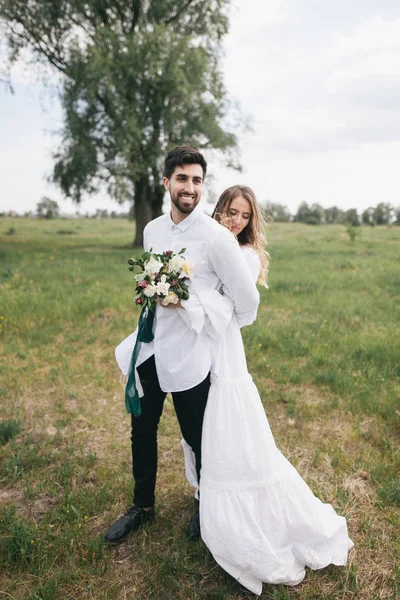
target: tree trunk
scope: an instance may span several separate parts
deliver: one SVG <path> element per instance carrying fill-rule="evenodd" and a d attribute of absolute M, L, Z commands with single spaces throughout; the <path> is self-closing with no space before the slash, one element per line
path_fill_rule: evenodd
<path fill-rule="evenodd" d="M 162 211 L 163 202 L 165 191 L 164 186 L 155 184 L 155 188 L 151 199 L 152 217 L 153 219 L 161 215 Z"/>
<path fill-rule="evenodd" d="M 151 188 L 148 177 L 144 176 L 135 184 L 135 196 L 134 201 L 136 228 L 136 235 L 132 246 L 139 247 L 143 247 L 143 231 L 145 226 L 152 218 Z"/>

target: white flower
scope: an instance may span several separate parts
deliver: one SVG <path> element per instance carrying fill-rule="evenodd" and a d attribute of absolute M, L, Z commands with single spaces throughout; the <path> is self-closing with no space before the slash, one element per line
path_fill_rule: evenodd
<path fill-rule="evenodd" d="M 162 305 L 166 306 L 171 303 L 173 304 L 177 304 L 179 300 L 178 296 L 173 292 L 169 292 L 167 296 L 162 300 Z"/>
<path fill-rule="evenodd" d="M 151 298 L 152 297 L 156 294 L 156 287 L 152 285 L 149 285 L 143 289 L 143 294 L 147 297 Z"/>
<path fill-rule="evenodd" d="M 168 271 L 171 272 L 178 273 L 180 272 L 185 261 L 185 259 L 178 255 L 174 255 L 171 259 L 168 264 Z"/>
<path fill-rule="evenodd" d="M 163 295 L 167 296 L 170 285 L 171 284 L 166 282 L 166 276 L 164 273 L 161 278 L 160 282 L 158 282 L 156 286 L 156 290 L 158 295 Z"/>
<path fill-rule="evenodd" d="M 150 259 L 145 263 L 144 264 L 144 269 L 145 273 L 150 275 L 159 272 L 163 266 L 163 264 L 152 255 L 151 255 Z"/>
<path fill-rule="evenodd" d="M 182 270 L 179 276 L 179 278 L 187 277 L 189 278 L 192 276 L 193 272 L 193 264 L 190 260 L 186 259 L 185 259 L 182 265 Z"/>

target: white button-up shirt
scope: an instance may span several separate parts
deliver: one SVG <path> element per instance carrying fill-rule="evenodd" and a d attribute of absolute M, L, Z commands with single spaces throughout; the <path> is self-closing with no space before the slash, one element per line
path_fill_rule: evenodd
<path fill-rule="evenodd" d="M 186 248 L 185 257 L 191 260 L 194 266 L 193 275 L 189 283 L 189 292 L 192 297 L 181 305 L 189 304 L 195 297 L 197 291 L 223 288 L 224 292 L 233 300 L 236 317 L 240 326 L 249 325 L 255 320 L 259 301 L 259 295 L 248 266 L 237 241 L 230 232 L 204 213 L 198 207 L 177 225 L 172 220 L 170 214 L 163 215 L 149 223 L 144 230 L 144 250 L 159 253 L 170 250 L 177 254 L 182 248 Z M 199 333 L 188 327 L 181 313 L 186 309 L 157 306 L 154 327 L 154 341 L 149 344 L 143 344 L 137 364 L 141 363 L 154 353 L 157 372 L 161 389 L 167 392 L 183 391 L 192 388 L 205 379 L 211 368 L 211 340 L 203 328 Z"/>

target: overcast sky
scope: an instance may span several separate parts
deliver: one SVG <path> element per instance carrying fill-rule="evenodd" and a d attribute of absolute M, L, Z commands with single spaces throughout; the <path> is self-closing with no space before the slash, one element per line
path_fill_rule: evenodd
<path fill-rule="evenodd" d="M 239 102 L 243 113 L 251 117 L 253 130 L 240 138 L 242 174 L 227 170 L 211 160 L 212 187 L 215 195 L 233 183 L 244 183 L 253 187 L 260 201 L 268 200 L 286 205 L 293 212 L 302 200 L 327 206 L 335 204 L 343 208 L 355 207 L 361 210 L 382 201 L 400 205 L 399 181 L 400 147 L 400 2 L 396 0 L 234 0 L 230 33 L 225 42 L 224 74 L 229 96 Z M 13 73 L 14 96 L 0 82 L 0 210 L 24 211 L 34 209 L 41 196 L 46 195 L 58 201 L 65 212 L 74 210 L 72 203 L 64 200 L 56 188 L 45 182 L 52 169 L 52 152 L 57 148 L 58 140 L 54 134 L 62 125 L 59 103 L 56 96 L 51 97 L 38 83 L 31 82 L 21 67 Z M 103 196 L 84 200 L 81 212 L 91 212 L 97 208 L 119 209 L 115 203 Z"/>

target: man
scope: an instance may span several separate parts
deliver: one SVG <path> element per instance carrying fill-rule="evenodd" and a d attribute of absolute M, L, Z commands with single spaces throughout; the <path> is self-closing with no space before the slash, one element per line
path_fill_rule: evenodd
<path fill-rule="evenodd" d="M 144 394 L 141 400 L 141 416 L 132 416 L 132 467 L 135 480 L 133 506 L 111 526 L 105 537 L 111 543 L 120 543 L 126 536 L 154 518 L 155 491 L 157 468 L 157 430 L 166 394 L 171 393 L 183 437 L 195 453 L 197 477 L 199 481 L 201 466 L 201 439 L 203 419 L 210 385 L 211 341 L 203 328 L 196 329 L 190 326 L 184 312 L 200 308 L 195 291 L 223 288 L 233 301 L 235 313 L 240 326 L 251 324 L 256 317 L 259 295 L 237 241 L 228 230 L 196 208 L 200 200 L 207 164 L 202 154 L 187 145 L 172 149 L 165 159 L 164 186 L 171 196 L 171 211 L 146 225 L 144 233 L 144 248 L 159 253 L 170 250 L 176 253 L 186 247 L 185 256 L 193 261 L 194 269 L 190 284 L 190 298 L 175 305 L 157 306 L 155 318 L 153 342 L 142 345 L 137 366 Z M 200 535 L 199 513 L 198 507 L 188 526 L 188 538 L 195 541 Z"/>

